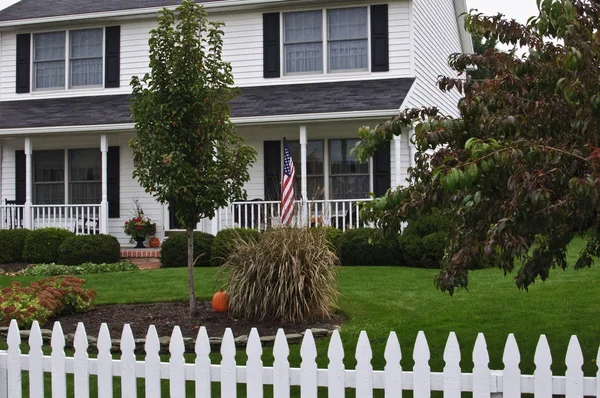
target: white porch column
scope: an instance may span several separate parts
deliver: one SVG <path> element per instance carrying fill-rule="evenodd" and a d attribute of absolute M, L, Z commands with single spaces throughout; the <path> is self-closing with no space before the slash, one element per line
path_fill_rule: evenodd
<path fill-rule="evenodd" d="M 397 187 L 402 184 L 401 177 L 401 140 L 402 136 L 400 135 L 398 136 L 394 136 L 394 159 L 395 163 L 394 174 L 393 187 Z"/>
<path fill-rule="evenodd" d="M 100 223 L 99 228 L 101 234 L 108 234 L 108 202 L 107 193 L 108 189 L 107 176 L 107 163 L 108 141 L 107 137 L 104 133 L 101 137 L 101 161 L 102 177 L 101 190 Z"/>
<path fill-rule="evenodd" d="M 33 229 L 32 218 L 32 183 L 32 148 L 31 139 L 28 137 L 26 137 L 24 150 L 26 158 L 26 163 L 25 167 L 26 177 L 25 205 L 23 217 L 23 221 L 24 223 L 23 227 L 27 229 Z"/>
<path fill-rule="evenodd" d="M 306 224 L 308 220 L 307 189 L 307 129 L 305 125 L 301 125 L 300 128 L 300 136 L 301 158 L 301 186 L 302 208 L 302 225 Z"/>
<path fill-rule="evenodd" d="M 415 155 L 417 151 L 416 148 L 415 143 L 414 145 L 411 141 L 412 137 L 414 134 L 414 130 L 410 130 L 409 135 L 409 143 L 410 163 L 410 167 L 414 167 L 415 165 Z"/>

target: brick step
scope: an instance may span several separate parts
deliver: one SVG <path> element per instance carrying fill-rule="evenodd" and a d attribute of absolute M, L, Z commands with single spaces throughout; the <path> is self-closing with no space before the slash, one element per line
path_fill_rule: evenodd
<path fill-rule="evenodd" d="M 121 258 L 127 258 L 125 259 L 136 258 L 160 258 L 160 248 L 147 248 L 143 249 L 125 248 L 121 248 Z"/>
<path fill-rule="evenodd" d="M 128 258 L 127 260 L 135 265 L 141 270 L 145 270 L 156 269 L 160 268 L 161 263 L 159 258 Z"/>

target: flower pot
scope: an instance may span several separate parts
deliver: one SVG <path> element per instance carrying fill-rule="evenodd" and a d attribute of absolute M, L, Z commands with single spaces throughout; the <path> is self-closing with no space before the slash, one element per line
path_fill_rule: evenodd
<path fill-rule="evenodd" d="M 138 244 L 134 247 L 137 248 L 145 248 L 144 244 L 145 238 L 146 237 L 136 237 L 135 240 L 137 243 Z"/>

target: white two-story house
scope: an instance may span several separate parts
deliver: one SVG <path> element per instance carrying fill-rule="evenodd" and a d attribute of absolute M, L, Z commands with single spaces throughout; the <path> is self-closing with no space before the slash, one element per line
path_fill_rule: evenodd
<path fill-rule="evenodd" d="M 406 133 L 366 163 L 358 163 L 349 153 L 356 143 L 359 126 L 373 126 L 398 113 L 399 108 L 436 105 L 446 114 L 456 114 L 457 95 L 441 92 L 434 86 L 439 75 L 453 73 L 446 62 L 451 53 L 472 52 L 471 37 L 464 31 L 460 15 L 465 12 L 465 0 L 323 0 L 201 0 L 211 19 L 224 22 L 224 58 L 232 64 L 236 84 L 243 94 L 231 103 L 231 116 L 239 134 L 258 151 L 258 160 L 251 169 L 251 179 L 247 184 L 248 202 L 222 209 L 216 219 L 203 221 L 197 228 L 213 233 L 226 226 L 264 226 L 277 216 L 277 204 L 280 199 L 283 137 L 289 141 L 298 177 L 298 204 L 311 202 L 296 212 L 311 223 L 344 227 L 355 224 L 357 215 L 355 203 L 404 183 L 413 152 Z M 136 134 L 129 110 L 131 77 L 149 72 L 149 33 L 157 24 L 157 14 L 164 7 L 175 9 L 179 0 L 22 0 L 0 13 L 0 228 L 59 226 L 81 233 L 110 233 L 127 245 L 122 225 L 131 215 L 134 199 L 138 199 L 146 216 L 156 222 L 159 239 L 178 227 L 167 206 L 159 204 L 132 179 L 133 159 L 127 142 Z"/>

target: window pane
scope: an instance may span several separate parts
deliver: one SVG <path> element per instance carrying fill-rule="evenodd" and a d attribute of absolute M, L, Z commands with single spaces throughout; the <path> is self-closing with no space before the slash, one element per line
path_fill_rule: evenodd
<path fill-rule="evenodd" d="M 70 159 L 70 203 L 77 204 L 98 204 L 101 200 L 101 152 L 97 149 L 80 149 L 69 151 Z"/>
<path fill-rule="evenodd" d="M 65 32 L 53 32 L 34 35 L 34 61 L 46 61 L 65 60 Z"/>
<path fill-rule="evenodd" d="M 348 41 L 329 42 L 329 64 L 330 70 L 368 69 L 368 40 L 352 40 Z"/>
<path fill-rule="evenodd" d="M 369 175 L 358 175 L 356 176 L 332 176 L 330 179 L 330 187 L 332 199 L 362 199 L 367 198 L 370 190 Z"/>
<path fill-rule="evenodd" d="M 34 204 L 63 204 L 65 199 L 64 192 L 64 151 L 59 150 L 57 151 L 36 151 L 33 153 L 34 173 L 33 177 L 34 189 Z"/>
<path fill-rule="evenodd" d="M 367 30 L 367 8 L 362 7 L 360 8 L 352 8 L 328 10 L 328 24 L 329 40 L 333 41 L 336 40 L 364 39 L 368 39 Z"/>
<path fill-rule="evenodd" d="M 343 140 L 330 140 L 330 171 L 331 175 L 350 174 L 369 174 L 369 169 L 368 162 L 360 163 L 349 153 L 351 151 L 359 140 L 357 139 L 345 139 Z"/>
<path fill-rule="evenodd" d="M 102 29 L 94 29 L 92 30 L 83 30 L 70 32 L 71 48 L 71 87 L 102 85 L 102 40 L 103 33 Z"/>
<path fill-rule="evenodd" d="M 323 175 L 324 169 L 324 145 L 322 140 L 311 140 L 307 142 L 307 186 L 308 200 L 318 200 L 324 198 L 324 179 Z M 290 151 L 299 183 L 301 178 L 301 150 L 299 141 L 288 141 Z"/>
<path fill-rule="evenodd" d="M 89 59 L 71 60 L 71 84 L 73 87 L 78 86 L 102 85 L 102 58 L 97 58 L 95 59 Z"/>
<path fill-rule="evenodd" d="M 288 13 L 284 14 L 284 39 L 285 47 L 284 52 L 286 73 L 322 72 L 323 56 L 322 29 L 322 11 L 311 11 L 305 12 Z"/>
<path fill-rule="evenodd" d="M 70 31 L 71 49 L 71 59 L 84 58 L 95 58 L 102 57 L 102 29 L 94 29 L 90 30 Z"/>

